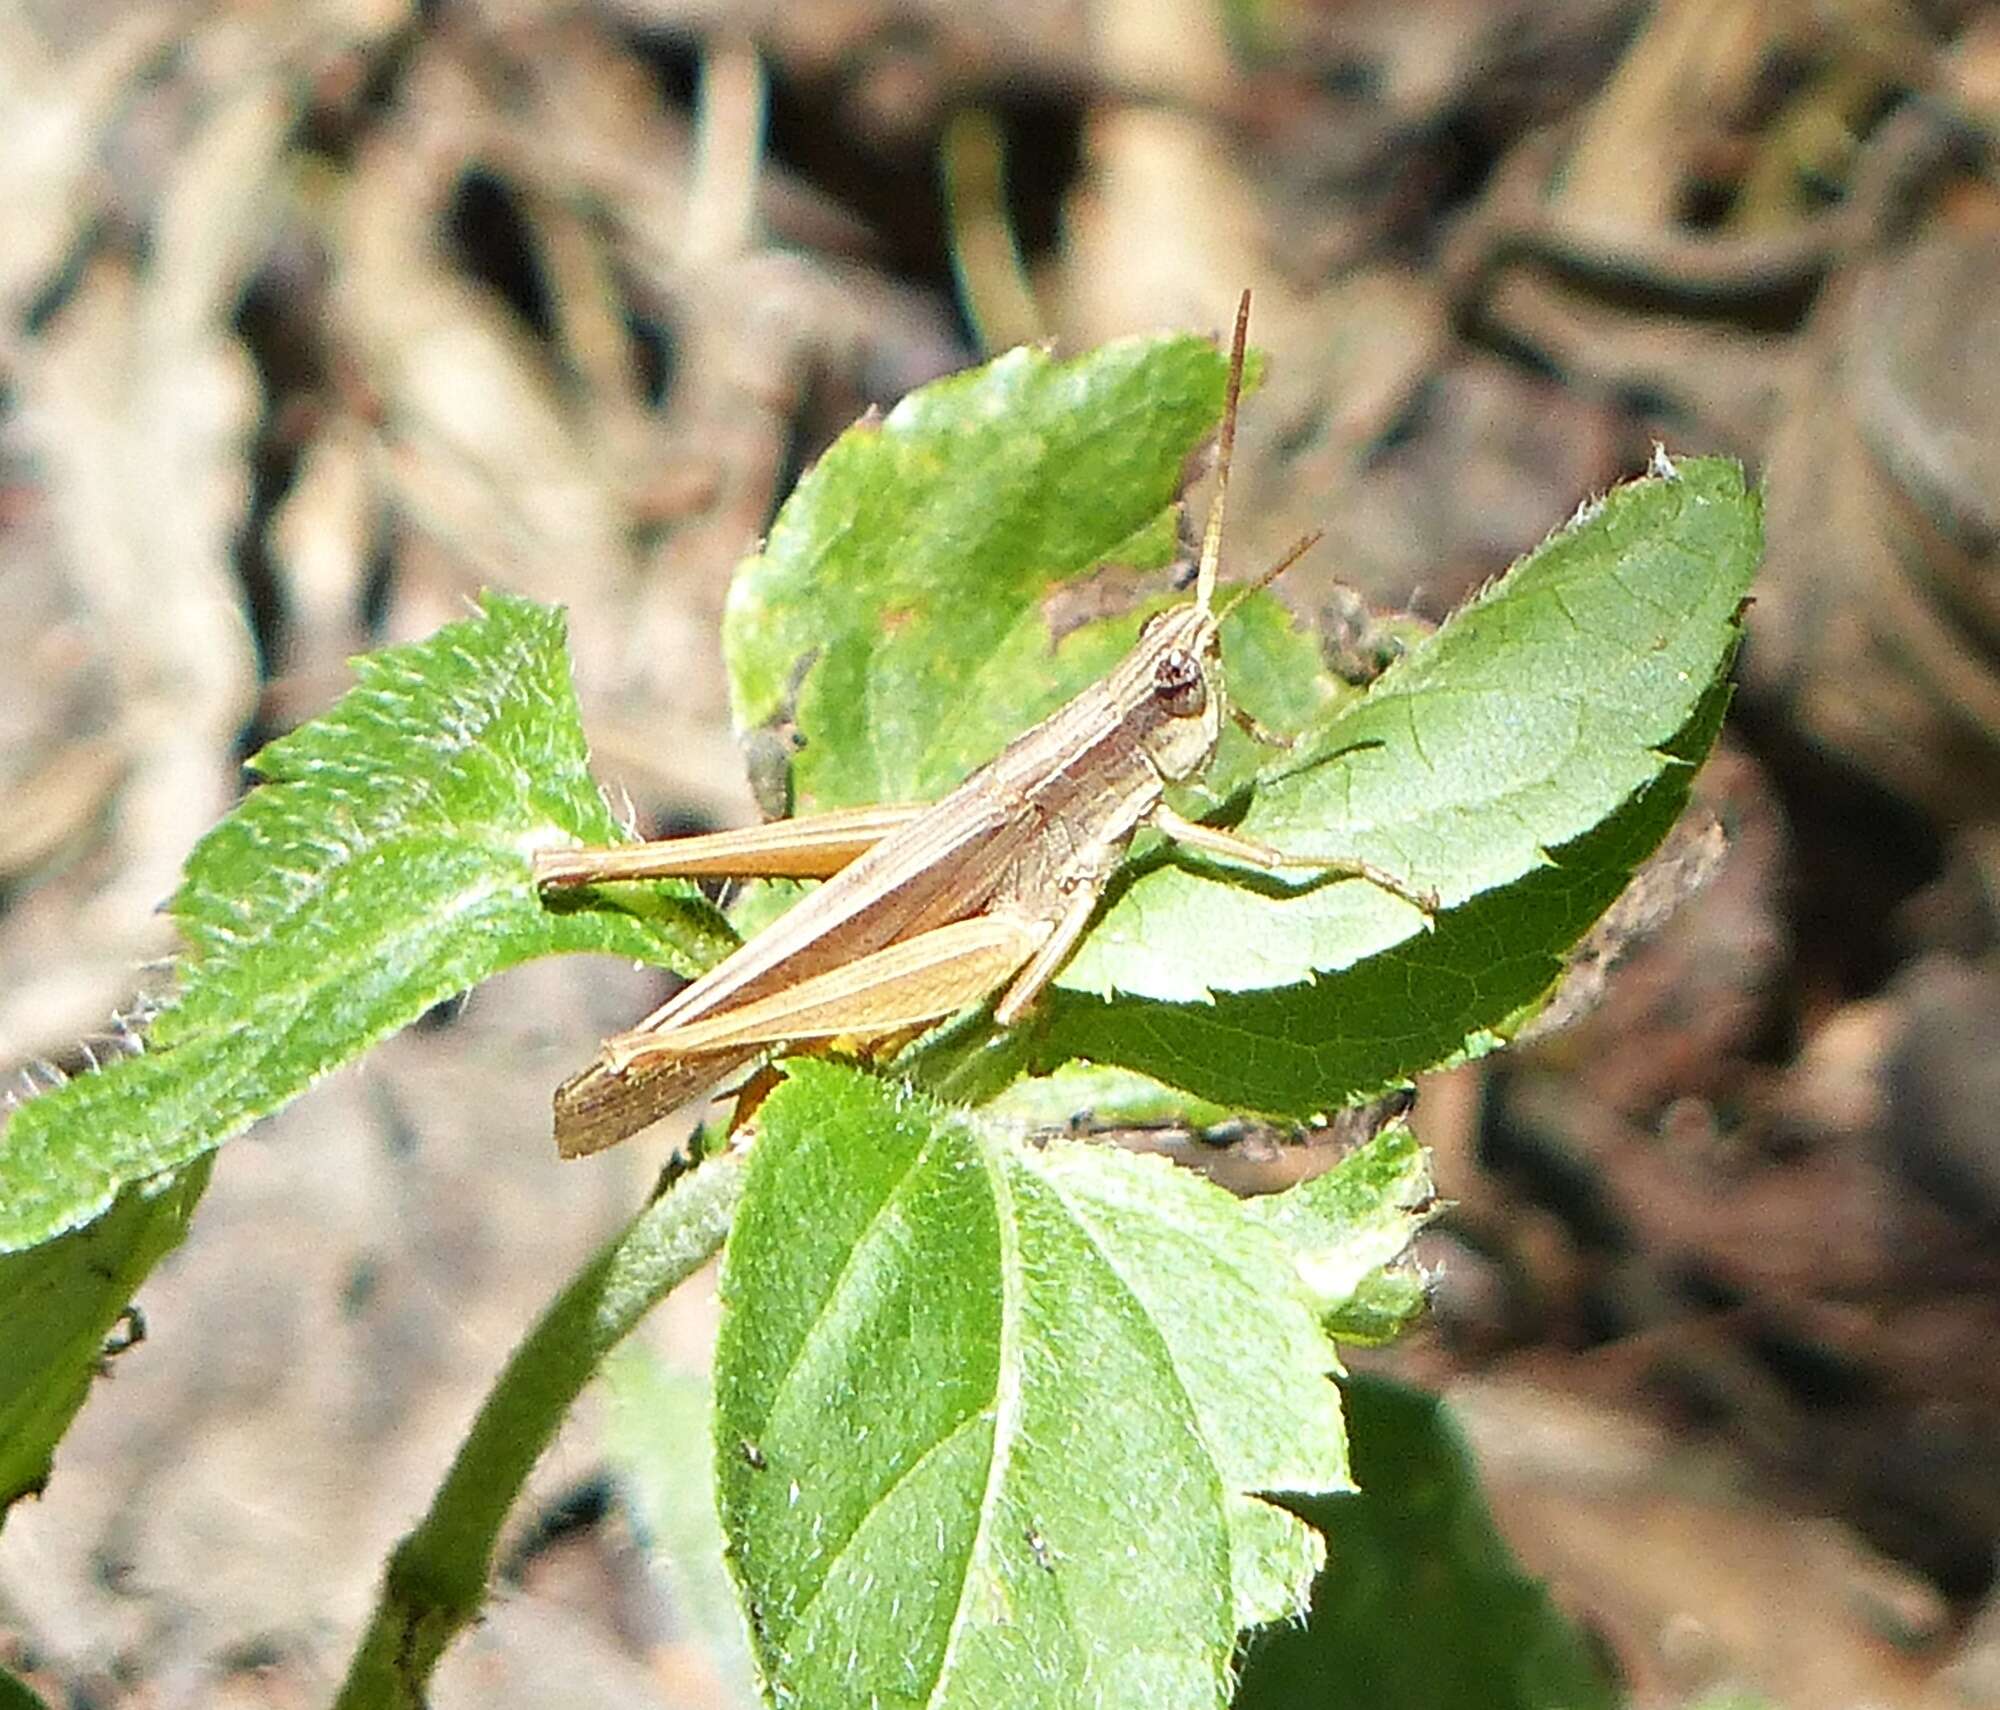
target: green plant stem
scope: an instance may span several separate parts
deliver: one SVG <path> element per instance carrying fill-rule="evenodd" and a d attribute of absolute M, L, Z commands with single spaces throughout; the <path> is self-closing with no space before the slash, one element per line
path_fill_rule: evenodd
<path fill-rule="evenodd" d="M 740 1192 L 744 1160 L 725 1153 L 706 1161 L 649 1206 L 570 1281 L 512 1356 L 486 1400 L 425 1518 L 398 1546 L 389 1562 L 378 1603 L 336 1703 L 336 1710 L 415 1710 L 425 1702 L 426 1680 L 448 1643 L 479 1612 L 490 1576 L 498 1534 L 524 1480 L 604 1357 L 654 1304 L 720 1249 Z"/>

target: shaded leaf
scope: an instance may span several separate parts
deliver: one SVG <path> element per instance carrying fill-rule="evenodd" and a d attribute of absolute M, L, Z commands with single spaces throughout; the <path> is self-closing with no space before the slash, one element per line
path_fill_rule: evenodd
<path fill-rule="evenodd" d="M 726 1315 L 717 1353 L 717 1462 L 724 1521 L 760 1664 L 781 1704 L 1219 1705 L 1237 1629 L 1292 1613 L 1320 1554 L 1313 1532 L 1254 1492 L 1347 1488 L 1346 1458 L 1320 1292 L 1305 1279 L 1348 1241 L 1338 1184 L 1306 1184 L 1297 1215 L 1255 1214 L 1211 1184 L 1162 1160 L 1059 1141 L 1036 1150 L 849 1069 L 802 1061 L 768 1102 L 725 1264 Z M 1375 1157 L 1347 1187 L 1355 1211 L 1374 1214 L 1366 1171 L 1409 1184 Z"/>
<path fill-rule="evenodd" d="M 1542 1586 L 1526 1577 L 1492 1524 L 1466 1443 L 1440 1400 L 1382 1379 L 1362 1376 L 1344 1385 L 1359 1495 L 1305 1500 L 1294 1505 L 1328 1537 L 1329 1562 L 1314 1588 L 1311 1611 L 1304 1625 L 1266 1631 L 1249 1643 L 1235 1710 L 1609 1710 L 1619 1700 L 1584 1636 L 1551 1605 Z"/>
<path fill-rule="evenodd" d="M 44 1700 L 9 1671 L 0 1668 L 0 1710 L 48 1710 Z"/>
<path fill-rule="evenodd" d="M 692 886 L 654 888 L 606 908 L 545 910 L 530 881 L 530 856 L 548 844 L 615 841 L 619 831 L 587 773 L 558 612 L 496 593 L 476 618 L 448 626 L 429 640 L 357 660 L 358 685 L 327 714 L 267 747 L 253 763 L 267 780 L 199 844 L 171 908 L 186 945 L 177 1000 L 152 1023 L 145 1055 L 121 1060 L 22 1106 L 0 1136 L 0 1248 L 29 1245 L 93 1217 L 123 1186 L 177 1166 L 232 1135 L 441 1000 L 510 965 L 554 951 L 602 951 L 695 971 L 734 941 Z"/>
<path fill-rule="evenodd" d="M 110 1211 L 92 1223 L 28 1251 L 0 1255 L 0 1510 L 46 1482 L 55 1446 L 85 1398 L 104 1356 L 106 1339 L 152 1266 L 181 1241 L 208 1179 L 204 1161 L 159 1183 L 125 1188 Z"/>

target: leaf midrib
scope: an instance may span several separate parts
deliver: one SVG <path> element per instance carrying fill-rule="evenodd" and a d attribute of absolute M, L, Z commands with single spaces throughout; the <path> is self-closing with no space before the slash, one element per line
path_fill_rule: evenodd
<path fill-rule="evenodd" d="M 1001 1329 L 996 1365 L 992 1453 L 955 1609 L 948 1624 L 946 1644 L 926 1705 L 936 1706 L 943 1700 L 963 1635 L 969 1630 L 968 1605 L 975 1579 L 975 1565 L 986 1562 L 993 1530 L 993 1520 L 1018 1433 L 1022 1393 L 1020 1349 L 1021 1292 L 1024 1278 L 1011 1187 L 996 1159 L 997 1143 L 969 1128 L 960 1128 L 992 1188 L 999 1247 L 1001 1291 Z"/>

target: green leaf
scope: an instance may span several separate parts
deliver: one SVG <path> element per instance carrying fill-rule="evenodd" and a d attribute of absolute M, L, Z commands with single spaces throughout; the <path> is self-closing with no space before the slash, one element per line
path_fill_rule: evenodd
<path fill-rule="evenodd" d="M 1242 791 L 1244 834 L 1292 851 L 1371 860 L 1444 903 L 1434 921 L 1366 881 L 1260 877 L 1144 843 L 1016 1050 L 1038 1072 L 1079 1058 L 1135 1070 L 1227 1107 L 1304 1118 L 1500 1044 L 1540 1004 L 1571 948 L 1670 826 L 1713 736 L 1761 539 L 1760 507 L 1734 463 L 1697 459 L 1611 492 L 1357 696 L 1319 670 L 1312 645 L 1268 599 L 1244 602 L 1224 633 L 1232 695 L 1274 728 L 1309 731 L 1298 752 L 1274 761 L 1229 730 L 1208 779 L 1210 802 Z M 733 587 L 725 637 L 740 721 L 754 726 L 793 718 L 803 742 L 793 773 L 802 806 L 933 798 L 1104 670 L 1130 642 L 1140 611 L 1103 619 L 1076 581 L 1107 561 L 1147 564 L 1166 551 L 1178 472 L 1219 408 L 1223 361 L 1207 341 L 1182 338 L 1117 343 L 1064 365 L 1027 350 L 916 392 L 886 420 L 845 435 L 785 505 L 764 555 L 746 564 Z M 979 1093 L 988 1083 L 948 1079 L 929 1064 L 932 1083 Z"/>
<path fill-rule="evenodd" d="M 1736 615 L 1761 551 L 1759 507 L 1734 463 L 1691 459 L 1674 473 L 1628 484 L 1574 521 L 1315 732 L 1309 757 L 1287 761 L 1259 784 L 1240 825 L 1243 834 L 1287 850 L 1364 858 L 1437 895 L 1443 906 L 1428 931 L 1420 911 L 1365 881 L 1263 880 L 1162 851 L 1142 862 L 1064 971 L 1030 1052 L 1043 1068 L 1077 1056 L 1130 1067 L 1235 1107 L 1301 1117 L 1367 1096 L 1423 1070 L 1491 1047 L 1528 1016 L 1560 972 L 1561 959 L 1667 832 L 1718 726 L 1739 629 Z"/>
<path fill-rule="evenodd" d="M 1029 348 L 912 392 L 885 418 L 849 429 L 782 506 L 763 553 L 741 567 L 731 587 L 723 634 L 739 726 L 758 728 L 791 714 L 805 743 L 792 768 L 799 809 L 932 799 L 1103 672 L 1132 644 L 1141 617 L 1168 597 L 1164 579 L 1075 587 L 1099 566 L 1159 567 L 1173 555 L 1184 462 L 1218 420 L 1228 365 L 1211 341 L 1178 336 L 1117 341 L 1066 363 Z"/>
<path fill-rule="evenodd" d="M 833 1063 L 798 1062 L 764 1106 L 745 1193 L 724 1260 L 725 1317 L 717 1351 L 717 1462 L 723 1517 L 758 1660 L 780 1704 L 1212 1707 L 1226 1701 L 1233 1636 L 1242 1627 L 1293 1614 L 1321 1551 L 1313 1531 L 1254 1493 L 1348 1488 L 1333 1351 L 1322 1330 L 1326 1277 L 1346 1274 L 1342 1192 L 1369 1223 L 1377 1206 L 1363 1180 L 1294 1189 L 1310 1206 L 1254 1213 L 1201 1178 L 1156 1159 L 1056 1140 L 1039 1149 Z M 1371 1153 L 1362 1168 L 1420 1198 L 1407 1172 Z"/>
<path fill-rule="evenodd" d="M 1243 1214 L 1264 1225 L 1298 1253 L 1301 1278 L 1318 1302 L 1324 1326 L 1340 1339 L 1379 1344 L 1392 1339 L 1423 1306 L 1422 1282 L 1412 1272 L 1391 1267 L 1408 1246 L 1417 1225 L 1428 1220 L 1434 1202 L 1427 1158 L 1408 1128 L 1393 1124 L 1331 1169 L 1286 1193 L 1244 1201 Z"/>
<path fill-rule="evenodd" d="M 1374 1095 L 1418 1073 L 1497 1048 L 1539 1007 L 1563 969 L 1563 956 L 1613 900 L 1681 814 L 1693 760 L 1669 771 L 1593 833 L 1552 851 L 1552 861 L 1526 878 L 1444 912 L 1431 930 L 1310 983 L 1220 996 L 1210 1003 L 1107 1000 L 1055 990 L 1038 1027 L 1016 1047 L 1037 1068 L 1079 1057 L 1125 1065 L 1240 1109 L 1302 1118 Z M 1678 744 L 1691 757 L 1706 753 L 1728 700 L 1720 687 Z"/>
<path fill-rule="evenodd" d="M 10 1672 L 0 1668 L 0 1710 L 48 1710 L 44 1700 Z"/>
<path fill-rule="evenodd" d="M 602 951 L 695 972 L 735 942 L 693 887 L 653 888 L 600 908 L 544 909 L 530 881 L 530 856 L 549 844 L 616 841 L 619 831 L 589 776 L 557 611 L 493 593 L 477 615 L 422 642 L 358 659 L 357 686 L 325 716 L 270 745 L 252 763 L 267 780 L 195 848 L 172 911 L 186 943 L 176 1000 L 149 1028 L 146 1054 L 116 1062 L 23 1105 L 0 1135 L 0 1250 L 30 1245 L 92 1218 L 126 1185 L 177 1167 L 236 1133 L 441 1000 L 512 964 L 556 951 Z"/>
<path fill-rule="evenodd" d="M 1738 610 L 1759 558 L 1758 507 L 1735 463 L 1693 459 L 1672 475 L 1629 483 L 1567 526 L 1410 652 L 1309 739 L 1310 756 L 1281 761 L 1260 785 L 1239 829 L 1279 849 L 1367 859 L 1451 906 L 1529 876 L 1678 766 L 1663 752 L 1687 726 L 1735 652 Z M 1342 967 L 1423 930 L 1420 913 L 1362 880 L 1316 885 L 1308 873 L 1264 894 L 1194 862 L 1160 866 L 1134 883 L 1062 978 L 1072 990 L 1193 1001 Z M 1179 932 L 1185 924 L 1203 929 L 1192 956 Z"/>
<path fill-rule="evenodd" d="M 979 1100 L 988 1119 L 1018 1123 L 1026 1130 L 1075 1131 L 1084 1128 L 1175 1126 L 1204 1129 L 1222 1123 L 1234 1114 L 1225 1107 L 1193 1099 L 1160 1081 L 1126 1070 L 1073 1062 L 1040 1077 L 1016 1079 L 991 1100 Z"/>
<path fill-rule="evenodd" d="M 1441 1401 L 1384 1380 L 1363 1376 L 1344 1386 L 1360 1496 L 1302 1500 L 1293 1504 L 1327 1535 L 1331 1561 L 1314 1588 L 1311 1612 L 1304 1625 L 1266 1631 L 1250 1642 L 1234 1710 L 1608 1710 L 1619 1701 L 1585 1638 L 1549 1602 L 1543 1587 L 1525 1576 L 1496 1530 L 1480 1493 L 1469 1450 Z"/>
<path fill-rule="evenodd" d="M 39 1491 L 49 1474 L 54 1448 L 85 1398 L 105 1356 L 106 1338 L 130 1304 L 139 1283 L 161 1257 L 180 1242 L 208 1179 L 204 1160 L 158 1183 L 124 1189 L 109 1212 L 89 1225 L 28 1251 L 0 1255 L 0 1512 L 22 1496 Z"/>
<path fill-rule="evenodd" d="M 1222 623 L 1221 638 L 1230 700 L 1271 732 L 1286 736 L 1298 736 L 1356 699 L 1358 692 L 1323 669 L 1319 638 L 1278 599 L 1259 591 L 1232 603 Z M 1182 810 L 1199 819 L 1249 785 L 1271 762 L 1272 749 L 1228 722 L 1223 727 L 1215 756 L 1199 782 L 1172 791 Z"/>

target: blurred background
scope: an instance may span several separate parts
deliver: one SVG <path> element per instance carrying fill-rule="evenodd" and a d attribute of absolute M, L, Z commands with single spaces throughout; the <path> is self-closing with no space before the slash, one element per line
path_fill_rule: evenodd
<path fill-rule="evenodd" d="M 271 0 L 0 0 L 0 1064 L 28 1086 L 114 1035 L 171 940 L 158 910 L 189 847 L 243 789 L 246 753 L 331 702 L 351 652 L 428 633 L 488 583 L 566 604 L 598 771 L 654 831 L 739 823 L 754 811 L 728 718 L 715 630 L 726 581 L 801 470 L 863 409 L 1023 339 L 1078 350 L 1125 331 L 1222 327 L 1247 283 L 1270 368 L 1243 421 L 1231 556 L 1262 563 L 1308 526 L 1330 534 L 1285 593 L 1362 670 L 1387 609 L 1438 616 L 1661 443 L 1744 458 L 1767 483 L 1769 538 L 1733 726 L 1700 785 L 1695 827 L 1630 916 L 1646 933 L 1577 1026 L 1426 1088 L 1417 1115 L 1452 1207 L 1423 1243 L 1436 1309 L 1422 1332 L 1365 1365 L 1442 1391 L 1472 1444 L 1504 1539 L 1638 1705 L 2000 1706 L 2000 546 L 2000 15 L 1956 0 Z M 387 1549 L 416 1515 L 519 1328 L 648 1187 L 672 1135 L 559 1170 L 546 1137 L 548 1088 L 657 993 L 649 975 L 584 964 L 526 968 L 443 1010 L 224 1154 L 192 1240 L 146 1286 L 147 1346 L 118 1359 L 0 1547 L 0 1659 L 79 1705 L 313 1704 L 337 1678 Z M 634 1496 L 595 1397 L 538 1473 L 491 1617 L 447 1664 L 438 1703 L 743 1704 L 700 1561 L 679 1581 L 641 1557 L 642 1533 L 701 1557 L 700 1519 Z M 712 1301 L 696 1288 L 654 1318 L 647 1406 L 685 1409 L 693 1468 Z"/>

